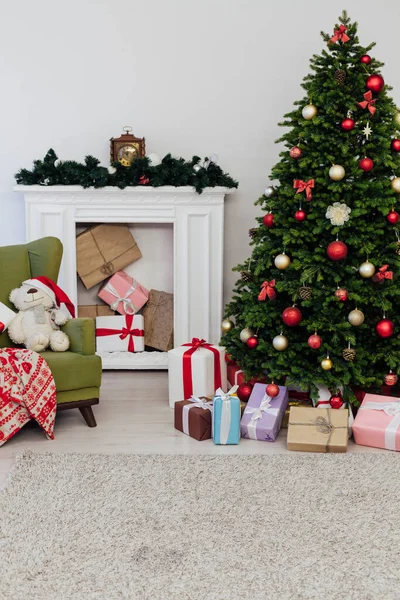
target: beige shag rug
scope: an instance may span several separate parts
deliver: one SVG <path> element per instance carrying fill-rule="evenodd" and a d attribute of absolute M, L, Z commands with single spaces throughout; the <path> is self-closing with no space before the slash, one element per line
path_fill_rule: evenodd
<path fill-rule="evenodd" d="M 19 456 L 5 489 L 0 495 L 0 598 L 16 600 L 254 600 L 398 600 L 400 596 L 400 455 L 394 454 L 303 455 L 295 453 L 271 456 L 200 456 L 37 454 L 27 452 Z"/>

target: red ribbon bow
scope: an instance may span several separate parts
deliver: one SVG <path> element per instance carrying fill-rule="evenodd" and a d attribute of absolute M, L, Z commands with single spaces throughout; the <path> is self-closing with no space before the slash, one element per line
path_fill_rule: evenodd
<path fill-rule="evenodd" d="M 268 299 L 272 300 L 276 298 L 276 294 L 273 288 L 275 287 L 275 280 L 271 280 L 270 282 L 266 281 L 261 285 L 261 290 L 258 296 L 258 301 L 264 301 L 268 295 Z"/>
<path fill-rule="evenodd" d="M 376 107 L 372 105 L 374 105 L 377 99 L 373 99 L 372 93 L 371 91 L 367 91 L 364 95 L 365 100 L 357 103 L 360 108 L 364 109 L 368 107 L 369 112 L 373 115 L 374 115 L 376 111 Z"/>
<path fill-rule="evenodd" d="M 222 386 L 222 382 L 220 358 L 220 354 L 217 348 L 214 347 L 203 339 L 193 338 L 191 343 L 182 344 L 187 347 L 188 345 L 189 349 L 185 351 L 182 358 L 183 362 L 183 377 L 184 399 L 190 398 L 193 394 L 192 357 L 195 351 L 200 348 L 204 348 L 211 351 L 213 353 L 214 361 L 214 391 Z"/>
<path fill-rule="evenodd" d="M 120 339 L 123 340 L 129 336 L 128 347 L 128 352 L 134 352 L 134 342 L 133 337 L 144 337 L 144 330 L 140 329 L 132 329 L 133 319 L 134 321 L 134 315 L 125 315 L 125 324 L 126 326 L 121 329 L 101 328 L 96 328 L 96 336 L 100 337 L 112 335 L 119 335 Z"/>
<path fill-rule="evenodd" d="M 387 279 L 392 280 L 393 278 L 393 272 L 387 270 L 389 266 L 390 265 L 386 264 L 379 268 L 379 272 L 374 275 L 372 279 L 374 280 L 372 281 L 380 281 L 384 279 Z"/>
<path fill-rule="evenodd" d="M 297 190 L 296 194 L 305 191 L 306 193 L 306 201 L 310 201 L 312 197 L 312 193 L 311 189 L 314 188 L 314 179 L 311 179 L 306 182 L 302 180 L 294 180 L 294 181 L 293 187 Z"/>
<path fill-rule="evenodd" d="M 340 40 L 344 43 L 349 41 L 350 40 L 349 36 L 345 33 L 347 29 L 347 27 L 343 25 L 340 25 L 339 28 L 334 30 L 334 34 L 330 39 L 331 42 L 335 43 Z"/>
<path fill-rule="evenodd" d="M 139 180 L 139 185 L 147 185 L 145 184 L 149 183 L 150 179 L 144 175 L 142 175 Z"/>

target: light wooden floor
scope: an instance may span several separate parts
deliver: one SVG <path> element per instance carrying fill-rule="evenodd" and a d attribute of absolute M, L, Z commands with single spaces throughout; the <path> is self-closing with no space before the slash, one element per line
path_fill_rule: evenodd
<path fill-rule="evenodd" d="M 215 446 L 211 440 L 199 442 L 175 430 L 173 426 L 173 412 L 168 405 L 167 373 L 162 371 L 109 371 L 104 373 L 100 403 L 94 410 L 98 425 L 95 429 L 88 428 L 78 410 L 65 411 L 57 415 L 54 441 L 47 440 L 39 426 L 29 424 L 4 445 L 0 449 L 0 488 L 12 464 L 14 456 L 23 449 L 31 449 L 38 452 L 118 453 L 182 453 L 205 454 L 270 454 L 286 452 L 286 430 L 282 430 L 275 443 L 266 443 L 250 440 L 242 440 L 238 446 Z M 378 450 L 356 445 L 350 440 L 349 445 L 349 452 L 365 452 Z"/>

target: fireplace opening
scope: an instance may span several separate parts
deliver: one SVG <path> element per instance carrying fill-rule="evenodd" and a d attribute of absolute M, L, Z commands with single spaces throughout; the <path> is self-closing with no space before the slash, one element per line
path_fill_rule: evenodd
<path fill-rule="evenodd" d="M 167 369 L 166 337 L 168 333 L 168 325 L 164 322 L 161 326 L 167 329 L 161 342 L 155 330 L 155 323 L 159 322 L 159 318 L 155 318 L 156 311 L 161 309 L 156 307 L 157 302 L 171 305 L 171 297 L 166 294 L 174 294 L 174 228 L 173 223 L 147 223 L 121 224 L 121 235 L 127 235 L 126 230 L 127 226 L 142 256 L 119 270 L 123 272 L 150 293 L 149 300 L 139 309 L 133 304 L 136 315 L 144 315 L 144 351 L 107 351 L 97 348 L 98 352 L 102 357 L 104 369 Z M 94 317 L 117 315 L 121 313 L 111 311 L 111 307 L 98 296 L 99 291 L 109 282 L 110 276 L 92 286 L 92 282 L 100 277 L 100 274 L 94 275 L 92 280 L 84 276 L 85 284 L 77 273 L 77 284 L 78 316 Z M 76 235 L 79 236 L 100 223 L 76 223 Z M 148 340 L 153 341 L 155 345 L 162 346 L 164 350 L 147 345 Z M 170 344 L 173 344 L 173 321 L 169 327 L 172 335 Z M 146 341 L 146 322 L 148 318 L 149 336 Z M 164 312 L 167 321 L 170 312 Z M 87 250 L 90 261 L 90 245 Z M 85 271 L 91 268 L 85 265 Z M 78 265 L 81 259 L 77 256 Z M 77 255 L 82 251 L 77 249 Z M 118 239 L 114 241 L 118 246 Z M 124 250 L 123 243 L 120 250 Z M 163 295 L 156 293 L 163 291 Z M 114 255 L 119 255 L 117 250 Z M 142 297 L 141 302 L 146 300 Z"/>

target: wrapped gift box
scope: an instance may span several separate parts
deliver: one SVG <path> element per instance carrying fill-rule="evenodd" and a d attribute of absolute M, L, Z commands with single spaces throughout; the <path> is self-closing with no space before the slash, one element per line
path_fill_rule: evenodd
<path fill-rule="evenodd" d="M 267 441 L 275 441 L 280 429 L 283 417 L 288 405 L 288 392 L 287 387 L 279 386 L 279 393 L 276 397 L 272 398 L 267 395 L 265 391 L 265 384 L 257 382 L 254 386 L 241 420 L 241 433 L 242 437 L 256 440 Z"/>
<path fill-rule="evenodd" d="M 191 399 L 175 402 L 174 409 L 174 424 L 175 428 L 199 441 L 210 439 L 212 435 L 212 418 L 213 404 L 209 398 L 197 398 L 193 396 Z"/>
<path fill-rule="evenodd" d="M 102 224 L 89 229 L 77 236 L 76 241 L 76 249 L 77 271 L 84 285 L 88 289 L 101 282 L 123 268 L 139 259 L 142 255 L 135 240 L 132 235 L 127 225 L 111 224 Z"/>
<path fill-rule="evenodd" d="M 144 320 L 142 315 L 116 315 L 114 316 L 96 317 L 96 348 L 97 352 L 118 352 L 122 351 L 133 352 L 139 352 L 144 351 Z"/>
<path fill-rule="evenodd" d="M 176 401 L 189 398 L 193 395 L 198 397 L 203 396 L 208 396 L 212 397 L 218 388 L 227 389 L 225 353 L 225 348 L 216 345 L 208 344 L 203 340 L 194 337 L 191 342 L 168 351 L 169 404 L 172 409 Z"/>
<path fill-rule="evenodd" d="M 239 444 L 240 438 L 241 407 L 239 398 L 235 394 L 237 386 L 235 386 L 226 394 L 222 389 L 218 389 L 215 394 L 213 400 L 213 440 L 215 444 L 222 445 L 234 445 Z"/>
<path fill-rule="evenodd" d="M 147 289 L 123 271 L 117 271 L 101 288 L 98 293 L 99 298 L 108 304 L 113 311 L 116 311 L 123 315 L 129 314 L 131 315 L 137 313 L 146 303 L 149 297 L 149 293 Z"/>
<path fill-rule="evenodd" d="M 4 332 L 8 327 L 11 322 L 16 315 L 18 313 L 16 313 L 7 306 L 4 303 L 0 302 L 0 334 Z"/>
<path fill-rule="evenodd" d="M 389 396 L 384 396 L 367 393 L 364 398 L 355 418 L 353 426 L 353 431 L 354 439 L 357 444 L 374 447 L 400 451 L 400 399 Z"/>
<path fill-rule="evenodd" d="M 168 351 L 173 348 L 173 325 L 174 321 L 173 306 L 173 294 L 155 290 L 151 290 L 148 301 L 144 309 L 143 314 L 145 321 L 145 345 L 158 350 L 164 351 Z"/>
<path fill-rule="evenodd" d="M 296 400 L 292 400 L 290 397 L 290 391 L 288 388 L 289 397 L 288 406 L 285 411 L 285 413 L 283 417 L 281 428 L 286 429 L 288 428 L 289 420 L 289 416 L 291 407 L 296 406 L 306 406 L 310 407 L 311 405 L 311 400 L 302 401 Z"/>
<path fill-rule="evenodd" d="M 96 317 L 105 316 L 115 316 L 115 312 L 107 305 L 79 305 L 78 308 L 78 318 L 89 318 L 96 319 Z"/>
<path fill-rule="evenodd" d="M 287 442 L 287 446 L 289 450 L 293 450 L 311 452 L 346 452 L 348 441 L 348 413 L 347 409 L 341 410 L 328 409 L 320 410 L 314 408 L 293 406 L 290 410 Z"/>
<path fill-rule="evenodd" d="M 231 386 L 238 385 L 246 382 L 253 384 L 258 382 L 263 383 L 267 383 L 267 377 L 259 377 L 253 378 L 249 380 L 245 380 L 244 372 L 240 368 L 236 363 L 231 361 L 227 366 L 227 377 L 228 381 Z"/>

